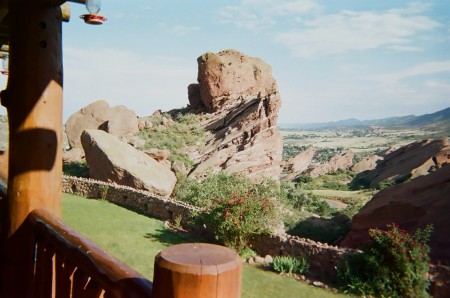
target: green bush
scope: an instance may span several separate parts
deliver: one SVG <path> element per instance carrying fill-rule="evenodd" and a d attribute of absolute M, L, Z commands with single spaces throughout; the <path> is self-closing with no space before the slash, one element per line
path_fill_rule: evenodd
<path fill-rule="evenodd" d="M 280 197 L 280 187 L 272 180 L 267 180 L 257 184 L 253 184 L 249 178 L 235 173 L 231 174 L 224 171 L 219 172 L 214 174 L 209 174 L 206 179 L 201 182 L 193 179 L 182 178 L 177 185 L 174 193 L 175 199 L 200 207 L 208 207 L 213 199 L 226 199 L 232 197 L 233 195 L 244 196 L 250 192 L 257 196 L 268 197 Z"/>
<path fill-rule="evenodd" d="M 86 161 L 81 161 L 77 162 L 63 163 L 63 171 L 64 175 L 70 176 L 81 177 L 88 177 L 89 171 L 89 167 Z"/>
<path fill-rule="evenodd" d="M 311 176 L 307 175 L 301 175 L 297 177 L 293 180 L 296 182 L 301 183 L 308 183 L 312 181 L 314 179 Z"/>
<path fill-rule="evenodd" d="M 429 247 L 427 244 L 432 228 L 431 224 L 422 230 L 418 229 L 412 237 L 405 231 L 400 229 L 396 224 L 386 226 L 387 230 L 373 229 L 369 231 L 372 242 L 363 251 L 363 253 L 350 255 L 344 258 L 338 266 L 338 280 L 342 291 L 359 295 L 370 295 L 386 297 L 428 297 L 427 291 L 428 283 L 426 275 L 429 269 Z"/>
<path fill-rule="evenodd" d="M 306 258 L 299 256 L 300 257 L 282 256 L 275 256 L 271 265 L 272 265 L 273 270 L 279 273 L 286 273 L 290 274 L 293 273 L 302 274 L 306 273 L 309 267 L 309 265 L 306 259 Z"/>
<path fill-rule="evenodd" d="M 197 219 L 199 223 L 205 225 L 208 230 L 213 232 L 216 240 L 220 243 L 235 250 L 240 253 L 248 244 L 248 241 L 254 236 L 264 233 L 268 233 L 271 227 L 277 225 L 277 210 L 274 201 L 269 198 L 257 195 L 254 193 L 250 192 L 242 196 L 234 193 L 231 197 L 225 199 L 217 198 L 212 200 L 208 208 L 203 212 L 199 213 Z"/>
<path fill-rule="evenodd" d="M 145 140 L 145 145 L 140 149 L 147 149 L 152 148 L 169 150 L 171 154 L 168 159 L 172 162 L 176 160 L 183 162 L 188 169 L 192 168 L 193 164 L 185 151 L 186 147 L 193 146 L 199 146 L 203 144 L 206 136 L 206 132 L 202 127 L 198 125 L 197 115 L 191 113 L 179 114 L 175 117 L 177 121 L 170 122 L 167 126 L 161 125 L 162 118 L 165 117 L 171 120 L 172 116 L 168 114 L 152 116 L 153 127 L 139 132 L 140 137 Z"/>

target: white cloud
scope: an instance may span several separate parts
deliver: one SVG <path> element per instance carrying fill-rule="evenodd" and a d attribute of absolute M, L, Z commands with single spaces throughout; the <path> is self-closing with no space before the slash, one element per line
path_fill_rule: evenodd
<path fill-rule="evenodd" d="M 256 30 L 270 27 L 277 24 L 277 18 L 287 16 L 289 15 L 294 16 L 298 19 L 298 15 L 306 14 L 321 8 L 321 6 L 312 0 L 277 0 L 243 0 L 238 6 L 228 6 L 223 8 L 218 11 L 220 18 L 223 23 L 231 23 L 238 27 L 250 30 Z"/>
<path fill-rule="evenodd" d="M 392 73 L 380 75 L 373 77 L 378 81 L 386 83 L 395 83 L 407 78 L 412 77 L 424 75 L 428 75 L 438 73 L 450 73 L 450 60 L 446 60 L 444 61 L 435 61 L 423 63 L 414 66 Z"/>
<path fill-rule="evenodd" d="M 440 24 L 426 16 L 419 15 L 427 8 L 425 6 L 413 5 L 403 9 L 394 9 L 381 12 L 367 11 L 361 12 L 345 11 L 335 14 L 318 16 L 317 18 L 304 22 L 305 29 L 297 29 L 280 33 L 276 36 L 276 40 L 290 49 L 295 57 L 309 58 L 324 55 L 345 53 L 351 51 L 360 51 L 379 48 L 385 48 L 397 51 L 419 51 L 420 47 L 413 44 L 413 40 L 418 34 L 437 28 Z"/>

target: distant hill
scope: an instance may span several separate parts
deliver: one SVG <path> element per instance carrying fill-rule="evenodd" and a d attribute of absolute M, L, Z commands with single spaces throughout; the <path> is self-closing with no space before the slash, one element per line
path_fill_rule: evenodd
<path fill-rule="evenodd" d="M 279 124 L 278 127 L 286 129 L 318 129 L 346 127 L 348 128 L 355 127 L 381 126 L 386 128 L 417 127 L 435 127 L 450 128 L 450 107 L 431 114 L 426 114 L 418 116 L 412 115 L 397 117 L 392 117 L 380 119 L 368 120 L 364 120 L 362 121 L 354 118 L 332 122 L 320 123 L 293 123 Z"/>

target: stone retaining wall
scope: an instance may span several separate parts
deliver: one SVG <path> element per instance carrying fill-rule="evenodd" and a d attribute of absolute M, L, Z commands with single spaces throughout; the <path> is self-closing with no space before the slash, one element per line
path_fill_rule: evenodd
<path fill-rule="evenodd" d="M 308 260 L 310 266 L 309 270 L 311 274 L 324 280 L 334 280 L 336 273 L 336 268 L 340 257 L 351 252 L 355 252 L 355 250 L 335 247 L 308 239 L 286 234 L 284 235 L 261 235 L 252 241 L 252 247 L 258 254 L 263 256 L 267 255 L 276 256 L 305 256 Z"/>
<path fill-rule="evenodd" d="M 149 192 L 115 184 L 108 183 L 91 179 L 87 179 L 75 177 L 65 176 L 63 179 L 63 192 L 83 196 L 90 198 L 104 199 L 127 208 L 133 209 L 139 212 L 165 221 L 169 221 L 173 223 L 180 219 L 183 226 L 188 226 L 189 216 L 192 211 L 200 211 L 196 207 L 177 201 L 153 194 Z"/>

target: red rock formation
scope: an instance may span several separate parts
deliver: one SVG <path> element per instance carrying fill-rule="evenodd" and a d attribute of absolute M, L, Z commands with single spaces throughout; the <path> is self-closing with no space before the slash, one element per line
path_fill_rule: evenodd
<path fill-rule="evenodd" d="M 295 156 L 289 159 L 285 162 L 284 167 L 285 171 L 289 173 L 284 177 L 287 180 L 292 180 L 292 179 L 306 171 L 311 164 L 313 158 L 316 152 L 316 148 L 311 148 L 307 150 L 299 153 Z"/>
<path fill-rule="evenodd" d="M 148 155 L 121 141 L 117 137 L 100 130 L 85 130 L 80 138 L 86 155 L 86 159 L 89 165 L 89 177 L 107 182 L 111 182 L 139 189 L 147 190 L 155 194 L 168 197 L 172 192 L 176 182 L 176 178 L 173 172 L 168 168 L 162 165 Z"/>
<path fill-rule="evenodd" d="M 375 169 L 379 161 L 383 159 L 383 158 L 377 155 L 371 155 L 373 156 L 366 157 L 361 160 L 350 167 L 350 170 L 356 173 L 360 173 L 366 171 Z"/>
<path fill-rule="evenodd" d="M 446 163 L 450 163 L 450 145 L 448 137 L 437 140 L 426 140 L 409 144 L 398 149 L 386 155 L 383 161 L 378 162 L 377 167 L 372 171 L 361 173 L 356 179 L 363 179 L 370 182 L 370 187 L 375 188 L 382 182 L 389 182 L 402 181 L 408 179 L 413 179 L 420 176 L 425 175 Z"/>
<path fill-rule="evenodd" d="M 189 100 L 197 108 L 204 106 L 207 112 L 201 124 L 212 133 L 205 147 L 193 157 L 196 165 L 190 176 L 201 176 L 209 170 L 217 171 L 223 169 L 229 172 L 241 173 L 255 180 L 265 177 L 278 179 L 281 172 L 282 137 L 276 127 L 278 113 L 281 103 L 280 97 L 277 91 L 275 81 L 272 76 L 271 67 L 260 59 L 249 57 L 235 50 L 226 50 L 217 54 L 207 53 L 198 58 L 199 69 L 198 78 L 199 86 L 189 85 Z M 200 98 L 202 104 L 198 103 Z"/>
<path fill-rule="evenodd" d="M 99 100 L 83 108 L 79 111 L 70 116 L 66 123 L 65 128 L 69 144 L 71 148 L 81 148 L 80 136 L 83 130 L 88 129 L 100 129 L 117 136 L 129 136 L 138 132 L 138 119 L 134 111 L 128 109 L 124 106 L 120 106 L 110 107 L 106 101 L 102 100 Z"/>
<path fill-rule="evenodd" d="M 198 58 L 198 81 L 200 84 L 200 97 L 204 105 L 210 112 L 222 110 L 225 108 L 235 106 L 240 101 L 239 98 L 249 96 L 262 98 L 276 92 L 276 83 L 272 76 L 271 66 L 260 59 L 247 56 L 240 52 L 235 50 L 225 50 L 216 54 L 208 52 Z"/>
<path fill-rule="evenodd" d="M 434 228 L 432 233 L 430 245 L 431 247 L 431 258 L 435 261 L 441 261 L 450 265 L 450 219 L 449 215 L 450 205 L 450 165 L 446 165 L 433 172 L 428 175 L 417 178 L 408 183 L 400 184 L 390 188 L 385 189 L 379 192 L 353 217 L 351 230 L 339 245 L 347 247 L 358 248 L 364 243 L 368 241 L 368 229 L 377 227 L 380 228 L 389 223 L 395 223 L 399 224 L 401 228 L 409 231 L 413 231 L 419 227 L 423 227 L 429 224 L 433 224 Z"/>
<path fill-rule="evenodd" d="M 339 170 L 347 170 L 353 164 L 353 160 L 354 154 L 353 152 L 349 150 L 339 155 L 336 155 L 330 158 L 329 162 L 321 163 L 311 168 L 307 172 L 310 176 L 314 178 L 324 174 L 331 173 L 335 172 Z"/>

